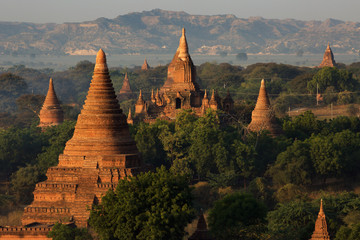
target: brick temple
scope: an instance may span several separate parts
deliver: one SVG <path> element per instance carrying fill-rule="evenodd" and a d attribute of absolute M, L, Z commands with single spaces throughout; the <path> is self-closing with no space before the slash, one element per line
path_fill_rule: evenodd
<path fill-rule="evenodd" d="M 310 240 L 330 240 L 330 237 L 328 232 L 327 229 L 326 217 L 323 208 L 323 202 L 321 198 L 320 209 L 317 219 L 315 223 L 315 229 L 312 235 Z"/>
<path fill-rule="evenodd" d="M 327 47 L 324 54 L 323 59 L 320 65 L 319 66 L 320 68 L 325 67 L 334 67 L 336 66 L 336 62 L 335 62 L 333 53 L 331 47 L 330 49 L 330 44 L 328 43 Z"/>
<path fill-rule="evenodd" d="M 22 219 L 22 227 L 12 228 L 0 228 L 0 239 L 18 239 L 21 234 L 28 239 L 45 239 L 50 226 L 56 222 L 71 223 L 79 227 L 86 227 L 90 213 L 88 209 L 99 202 L 108 189 L 114 189 L 120 179 L 138 174 L 142 169 L 142 164 L 136 144 L 130 135 L 127 123 L 127 119 L 120 108 L 108 71 L 105 53 L 101 49 L 97 55 L 93 76 L 85 103 L 78 117 L 73 137 L 67 142 L 63 153 L 59 157 L 59 162 L 57 166 L 49 168 L 46 174 L 48 180 L 36 184 L 33 201 L 29 206 L 25 207 Z M 30 231 L 32 235 L 26 234 Z"/>
<path fill-rule="evenodd" d="M 150 68 L 150 67 L 145 57 L 143 65 L 141 66 L 141 70 L 149 70 Z"/>
<path fill-rule="evenodd" d="M 49 81 L 49 86 L 47 94 L 42 107 L 39 114 L 40 122 L 38 126 L 44 129 L 47 127 L 61 124 L 64 120 L 64 114 L 57 97 L 54 89 L 52 77 Z"/>
<path fill-rule="evenodd" d="M 252 113 L 252 118 L 251 122 L 248 126 L 248 130 L 254 132 L 258 132 L 266 130 L 270 132 L 271 136 L 275 137 L 281 135 L 282 131 L 279 125 L 277 124 L 274 113 L 271 107 L 270 103 L 266 89 L 265 82 L 264 78 L 261 82 L 261 84 L 257 101 L 255 108 Z"/>
<path fill-rule="evenodd" d="M 182 29 L 182 36 L 180 37 L 179 46 L 171 62 L 168 67 L 167 78 L 164 84 L 161 88 L 156 90 L 156 95 L 153 90 L 149 101 L 145 101 L 141 91 L 135 106 L 134 120 L 142 120 L 148 122 L 152 122 L 159 118 L 166 120 L 171 120 L 175 119 L 177 112 L 183 109 L 191 109 L 196 115 L 201 116 L 205 113 L 207 109 L 220 110 L 225 109 L 229 111 L 233 109 L 233 101 L 229 94 L 223 101 L 214 90 L 210 99 L 205 91 L 201 90 L 196 80 L 196 70 L 189 53 L 188 45 L 185 33 L 185 29 Z"/>

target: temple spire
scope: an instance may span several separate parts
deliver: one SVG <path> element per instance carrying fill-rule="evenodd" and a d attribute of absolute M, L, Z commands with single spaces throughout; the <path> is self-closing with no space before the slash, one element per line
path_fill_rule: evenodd
<path fill-rule="evenodd" d="M 320 208 L 317 219 L 315 223 L 315 229 L 312 235 L 310 240 L 330 240 L 330 238 L 327 228 L 326 218 L 323 207 L 323 201 L 321 198 L 320 207 Z"/>
<path fill-rule="evenodd" d="M 141 68 L 143 70 L 148 70 L 150 67 L 147 61 L 146 57 L 145 56 L 144 62 Z"/>
<path fill-rule="evenodd" d="M 46 127 L 60 124 L 64 121 L 64 117 L 63 112 L 55 92 L 52 78 L 50 78 L 48 91 L 41 110 L 39 116 L 40 120 L 39 127 L 43 128 Z"/>
<path fill-rule="evenodd" d="M 323 59 L 320 65 L 319 66 L 320 68 L 325 67 L 332 67 L 336 66 L 336 61 L 335 63 L 334 56 L 332 50 L 330 46 L 330 45 L 329 41 L 328 44 L 324 54 Z"/>
<path fill-rule="evenodd" d="M 64 154 L 71 155 L 103 155 L 120 154 L 124 153 L 123 143 L 128 141 L 131 147 L 128 152 L 137 152 L 136 147 L 127 129 L 126 117 L 120 108 L 109 74 L 104 51 L 100 49 L 97 54 L 94 72 L 86 99 L 80 114 L 79 114 L 73 137 L 67 143 L 65 147 Z M 121 139 L 117 136 L 122 135 Z"/>
<path fill-rule="evenodd" d="M 182 31 L 182 35 L 180 39 L 179 46 L 178 51 L 179 49 L 179 53 L 178 57 L 182 60 L 185 61 L 188 57 L 189 59 L 188 46 L 185 34 L 185 28 L 183 28 Z"/>
<path fill-rule="evenodd" d="M 257 102 L 255 108 L 252 113 L 252 120 L 250 124 L 248 126 L 248 130 L 255 132 L 257 132 L 265 130 L 269 131 L 272 136 L 277 136 L 281 134 L 281 128 L 277 125 L 273 111 L 272 111 L 265 84 L 265 80 L 263 79 L 262 79 L 258 97 Z"/>
<path fill-rule="evenodd" d="M 119 92 L 119 94 L 131 94 L 132 92 L 130 84 L 128 77 L 128 75 L 126 71 L 122 87 Z"/>

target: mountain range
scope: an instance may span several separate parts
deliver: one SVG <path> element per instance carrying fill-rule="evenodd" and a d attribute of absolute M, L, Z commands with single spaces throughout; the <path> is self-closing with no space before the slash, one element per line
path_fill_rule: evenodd
<path fill-rule="evenodd" d="M 185 28 L 190 50 L 193 53 L 211 54 L 244 52 L 258 54 L 293 54 L 300 51 L 307 53 L 323 53 L 329 41 L 335 53 L 359 54 L 360 46 L 360 23 L 330 19 L 323 21 L 305 21 L 290 19 L 266 19 L 259 17 L 239 18 L 234 15 L 191 15 L 187 13 L 155 9 L 150 11 L 137 12 L 121 15 L 113 19 L 99 18 L 93 21 L 57 24 L 53 23 L 40 24 L 19 22 L 0 22 L 0 54 L 9 54 L 90 55 L 95 54 L 100 47 L 110 54 L 167 53 L 172 53 L 176 50 L 181 32 L 181 28 Z"/>

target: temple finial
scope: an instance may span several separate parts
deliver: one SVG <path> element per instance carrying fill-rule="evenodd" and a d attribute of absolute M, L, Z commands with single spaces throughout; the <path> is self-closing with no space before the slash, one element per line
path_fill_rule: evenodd
<path fill-rule="evenodd" d="M 180 39 L 179 46 L 179 53 L 178 57 L 182 60 L 185 61 L 188 57 L 189 59 L 188 46 L 185 34 L 185 28 L 183 28 L 182 31 L 182 35 Z"/>

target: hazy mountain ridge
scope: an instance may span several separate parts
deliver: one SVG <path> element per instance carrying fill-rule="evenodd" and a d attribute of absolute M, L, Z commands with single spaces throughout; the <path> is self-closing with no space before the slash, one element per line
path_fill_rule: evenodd
<path fill-rule="evenodd" d="M 145 53 L 149 52 L 164 53 L 172 53 L 177 47 L 182 26 L 186 28 L 190 51 L 211 54 L 221 51 L 232 53 L 242 52 L 253 53 L 294 53 L 301 49 L 307 52 L 322 53 L 329 41 L 336 53 L 358 53 L 360 48 L 360 23 L 328 19 L 324 21 L 303 21 L 291 19 L 280 20 L 276 19 L 265 19 L 260 17 L 240 18 L 233 15 L 216 15 L 212 16 L 200 15 L 191 15 L 184 12 L 175 12 L 156 9 L 151 11 L 121 15 L 113 19 L 101 18 L 88 22 L 55 24 L 51 23 L 43 24 L 7 22 L 0 22 L 0 52 L 4 54 L 69 54 L 77 54 L 81 55 L 94 54 L 101 47 L 111 54 L 122 53 Z"/>

